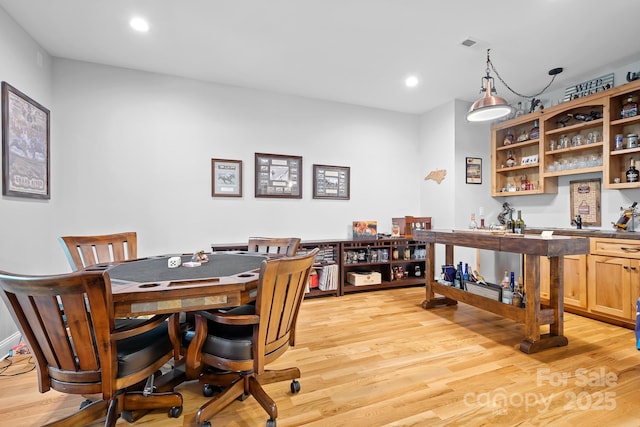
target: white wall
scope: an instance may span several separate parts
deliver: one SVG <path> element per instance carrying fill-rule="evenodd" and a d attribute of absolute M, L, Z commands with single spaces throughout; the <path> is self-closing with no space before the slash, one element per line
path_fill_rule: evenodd
<path fill-rule="evenodd" d="M 18 272 L 27 272 L 43 260 L 46 264 L 50 256 L 49 252 L 40 252 L 41 236 L 48 236 L 49 220 L 53 207 L 51 202 L 24 199 L 19 203 L 12 203 L 4 196 L 0 202 L 0 270 L 10 270 Z M 51 58 L 0 8 L 0 73 L 0 79 L 22 91 L 38 102 L 46 106 L 51 105 L 52 99 L 51 68 Z M 17 330 L 2 304 L 0 310 L 0 358 L 19 341 Z"/>

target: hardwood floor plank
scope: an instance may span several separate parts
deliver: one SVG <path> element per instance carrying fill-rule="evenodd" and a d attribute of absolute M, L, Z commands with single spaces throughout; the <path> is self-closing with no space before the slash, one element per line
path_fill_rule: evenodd
<path fill-rule="evenodd" d="M 416 287 L 304 300 L 297 329 L 297 345 L 271 366 L 276 367 L 298 366 L 302 373 L 300 394 L 291 396 L 288 383 L 270 384 L 264 387 L 278 404 L 278 426 L 357 426 L 537 426 L 594 425 L 639 426 L 640 418 L 637 403 L 640 392 L 640 353 L 635 348 L 634 331 L 565 313 L 565 332 L 570 345 L 528 355 L 518 350 L 523 334 L 523 326 L 465 304 L 428 310 L 421 309 L 425 289 Z M 35 371 L 16 377 L 0 377 L 0 422 L 11 420 L 12 425 L 37 425 L 75 411 L 83 398 L 53 392 L 38 394 Z M 189 382 L 178 387 L 185 400 L 183 415 L 177 419 L 168 418 L 165 411 L 152 411 L 134 425 L 154 427 L 191 426 L 198 408 L 205 400 L 198 382 Z M 213 426 L 263 426 L 268 417 L 253 398 L 235 402 L 213 419 Z M 130 425 L 123 420 L 118 420 L 118 426 Z"/>

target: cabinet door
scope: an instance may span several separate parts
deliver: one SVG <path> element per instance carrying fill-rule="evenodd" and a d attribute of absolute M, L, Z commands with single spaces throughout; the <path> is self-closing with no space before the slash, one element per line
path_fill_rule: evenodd
<path fill-rule="evenodd" d="M 564 304 L 570 306 L 587 309 L 587 259 L 586 255 L 566 255 L 564 259 Z M 540 287 L 541 299 L 547 303 L 549 299 L 550 285 L 548 281 L 550 276 L 550 265 L 547 257 L 541 257 L 540 262 Z"/>
<path fill-rule="evenodd" d="M 631 318 L 634 321 L 636 321 L 637 309 L 636 302 L 640 296 L 640 260 L 629 260 L 630 264 L 630 297 L 629 306 Z"/>
<path fill-rule="evenodd" d="M 595 313 L 599 313 L 616 316 L 621 318 L 632 319 L 632 311 L 629 303 L 631 299 L 630 283 L 631 279 L 631 273 L 637 274 L 637 264 L 632 263 L 630 259 L 591 255 L 589 256 L 588 277 L 588 304 L 589 310 Z M 632 265 L 636 270 L 631 270 Z"/>
<path fill-rule="evenodd" d="M 564 304 L 580 308 L 587 309 L 587 255 L 570 255 L 564 257 Z"/>

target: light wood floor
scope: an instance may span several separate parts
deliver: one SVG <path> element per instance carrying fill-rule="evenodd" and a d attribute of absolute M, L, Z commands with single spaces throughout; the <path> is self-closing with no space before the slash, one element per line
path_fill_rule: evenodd
<path fill-rule="evenodd" d="M 267 385 L 266 390 L 277 402 L 279 411 L 278 426 L 567 426 L 640 426 L 640 352 L 636 351 L 633 331 L 566 313 L 565 329 L 570 345 L 527 356 L 517 349 L 523 335 L 523 326 L 464 304 L 425 311 L 420 306 L 424 296 L 423 288 L 408 288 L 305 300 L 298 325 L 297 342 L 273 367 L 297 366 L 302 370 L 301 393 L 291 396 L 288 383 Z M 74 411 L 82 401 L 82 397 L 62 395 L 56 392 L 38 393 L 35 372 L 0 379 L 0 425 L 35 426 Z M 184 414 L 179 419 L 169 419 L 164 411 L 153 411 L 134 424 L 145 426 L 191 426 L 197 409 L 205 400 L 196 381 L 178 387 L 185 399 Z M 266 415 L 251 397 L 244 402 L 236 401 L 211 422 L 215 426 L 265 426 Z M 17 361 L 4 375 L 26 368 L 25 363 Z M 120 419 L 118 425 L 129 425 Z"/>

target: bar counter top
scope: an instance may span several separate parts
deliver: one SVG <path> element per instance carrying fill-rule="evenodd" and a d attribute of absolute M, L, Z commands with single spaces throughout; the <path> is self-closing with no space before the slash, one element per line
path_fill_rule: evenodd
<path fill-rule="evenodd" d="M 631 232 L 629 231 L 617 231 L 613 229 L 593 229 L 585 228 L 581 229 L 571 228 L 549 227 L 527 227 L 525 233 L 526 234 L 539 234 L 543 231 L 547 230 L 552 231 L 554 235 L 581 237 L 615 238 L 619 239 L 640 240 L 640 231 Z"/>

